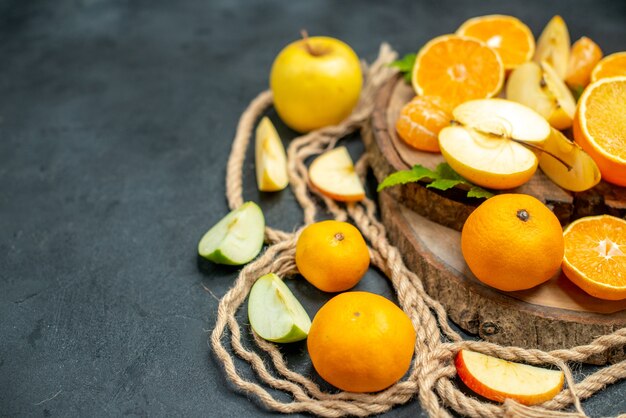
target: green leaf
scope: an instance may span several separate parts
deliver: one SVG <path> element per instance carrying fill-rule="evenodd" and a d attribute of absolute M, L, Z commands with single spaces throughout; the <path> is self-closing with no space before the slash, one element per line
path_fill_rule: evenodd
<path fill-rule="evenodd" d="M 406 82 L 410 84 L 412 76 L 412 71 L 415 61 L 416 57 L 416 53 L 411 53 L 406 55 L 401 59 L 393 62 L 389 64 L 390 66 L 398 69 L 403 75 Z"/>
<path fill-rule="evenodd" d="M 432 181 L 425 187 L 441 190 L 447 190 L 459 185 L 464 185 L 468 188 L 467 197 L 478 198 L 489 198 L 493 196 L 493 193 L 472 184 L 457 173 L 446 163 L 440 163 L 434 171 L 426 168 L 420 165 L 413 166 L 411 170 L 404 170 L 393 173 L 383 180 L 379 185 L 377 189 L 379 192 L 384 189 L 393 186 L 427 179 Z"/>
<path fill-rule="evenodd" d="M 582 86 L 575 86 L 577 87 L 570 88 L 570 89 L 573 94 L 575 101 L 578 102 L 584 90 L 584 87 Z"/>

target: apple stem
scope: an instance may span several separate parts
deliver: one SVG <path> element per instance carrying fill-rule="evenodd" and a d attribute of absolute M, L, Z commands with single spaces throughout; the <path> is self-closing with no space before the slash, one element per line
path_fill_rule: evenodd
<path fill-rule="evenodd" d="M 308 53 L 312 55 L 313 56 L 320 56 L 324 54 L 322 52 L 315 49 L 313 47 L 309 41 L 309 37 L 308 33 L 305 29 L 301 29 L 300 33 L 304 42 L 305 48 L 307 49 Z"/>

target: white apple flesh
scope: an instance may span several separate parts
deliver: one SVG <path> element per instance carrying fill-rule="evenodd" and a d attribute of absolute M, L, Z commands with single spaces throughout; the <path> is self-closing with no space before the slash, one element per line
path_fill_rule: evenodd
<path fill-rule="evenodd" d="M 285 343 L 300 341 L 307 337 L 311 324 L 310 318 L 300 303 L 281 279 L 275 273 L 270 273 L 263 276 L 256 281 L 251 289 L 248 301 L 248 317 L 253 331 L 262 338 L 272 342 Z"/>
<path fill-rule="evenodd" d="M 260 122 L 256 130 L 255 149 L 255 163 L 258 190 L 268 192 L 283 190 L 288 184 L 287 161 L 286 153 L 280 138 L 274 126 L 268 118 L 264 117 Z"/>
<path fill-rule="evenodd" d="M 360 180 L 356 172 L 350 155 L 345 147 L 337 147 L 318 156 L 311 164 L 309 168 L 309 179 L 313 186 L 323 194 L 335 200 L 347 202 L 360 201 L 365 197 L 365 192 Z"/>

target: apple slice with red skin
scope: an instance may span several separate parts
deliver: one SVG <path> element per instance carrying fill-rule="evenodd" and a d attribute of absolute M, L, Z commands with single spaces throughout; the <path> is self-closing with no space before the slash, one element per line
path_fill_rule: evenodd
<path fill-rule="evenodd" d="M 365 196 L 365 192 L 360 180 L 356 172 L 351 158 L 346 148 L 342 146 L 326 152 L 317 157 L 311 164 L 309 168 L 309 179 L 312 185 L 321 193 L 328 197 L 338 201 L 349 202 L 361 201 Z"/>
<path fill-rule="evenodd" d="M 564 382 L 564 374 L 559 370 L 551 370 L 508 361 L 468 350 L 460 350 L 456 357 L 455 363 L 458 375 L 468 388 L 480 395 L 493 401 L 502 402 L 506 399 L 511 399 L 525 405 L 533 405 L 542 403 L 551 399 L 562 390 Z"/>

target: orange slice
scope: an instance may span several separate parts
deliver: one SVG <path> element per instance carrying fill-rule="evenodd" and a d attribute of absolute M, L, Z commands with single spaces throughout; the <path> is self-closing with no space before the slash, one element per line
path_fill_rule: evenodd
<path fill-rule="evenodd" d="M 452 119 L 452 115 L 444 109 L 441 103 L 437 98 L 426 96 L 416 96 L 402 108 L 401 112 L 396 122 L 396 130 L 401 139 L 410 146 L 419 150 L 431 152 L 440 152 L 438 137 L 439 132 L 445 127 L 449 125 Z"/>
<path fill-rule="evenodd" d="M 601 60 L 594 68 L 591 74 L 591 81 L 594 82 L 603 78 L 615 76 L 626 76 L 626 51 L 619 52 L 608 55 Z"/>
<path fill-rule="evenodd" d="M 602 58 L 603 54 L 599 46 L 589 38 L 583 36 L 572 45 L 567 72 L 565 80 L 568 85 L 574 88 L 579 87 L 584 87 L 589 84 L 592 70 Z"/>
<path fill-rule="evenodd" d="M 500 56 L 506 70 L 513 69 L 532 58 L 535 50 L 535 41 L 532 33 L 529 28 L 525 24 L 515 17 L 504 15 L 490 15 L 472 18 L 463 23 L 456 32 L 457 35 L 470 37 L 478 39 L 486 43 L 486 45 L 494 49 Z"/>
<path fill-rule="evenodd" d="M 568 226 L 564 231 L 565 253 L 562 265 L 562 270 L 569 279 L 590 295 L 603 299 L 612 300 L 626 299 L 626 220 L 607 215 L 598 216 L 581 218 Z"/>
<path fill-rule="evenodd" d="M 626 186 L 626 99 L 626 76 L 602 78 L 589 85 L 583 93 L 579 101 L 573 125 L 574 140 L 592 157 L 599 167 L 603 179 L 612 183 L 622 186 Z"/>
<path fill-rule="evenodd" d="M 504 79 L 504 67 L 501 59 L 497 52 L 482 42 L 476 39 L 454 35 L 445 35 L 435 38 L 422 47 L 417 56 L 412 75 L 412 85 L 418 95 L 435 96 L 442 99 L 450 109 L 468 100 L 488 98 L 497 94 L 501 89 Z"/>

